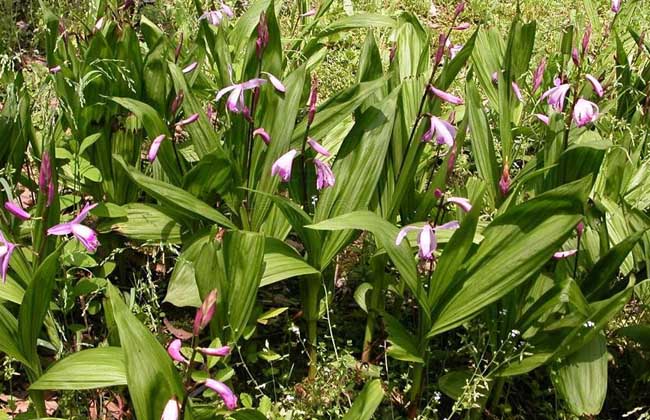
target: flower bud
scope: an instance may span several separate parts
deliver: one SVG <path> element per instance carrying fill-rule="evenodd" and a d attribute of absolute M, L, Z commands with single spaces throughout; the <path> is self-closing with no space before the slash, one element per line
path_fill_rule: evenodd
<path fill-rule="evenodd" d="M 216 288 L 208 294 L 202 304 L 197 310 L 194 322 L 193 329 L 194 336 L 198 336 L 199 332 L 208 325 L 210 321 L 214 315 L 216 308 L 217 292 Z"/>

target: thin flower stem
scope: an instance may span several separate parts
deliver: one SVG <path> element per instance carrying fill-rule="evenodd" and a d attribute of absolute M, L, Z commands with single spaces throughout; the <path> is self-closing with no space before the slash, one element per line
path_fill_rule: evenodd
<path fill-rule="evenodd" d="M 577 244 L 575 257 L 573 273 L 573 279 L 575 280 L 576 278 L 578 266 L 578 259 L 580 250 L 581 240 L 581 236 L 583 235 L 578 235 L 577 240 Z"/>
<path fill-rule="evenodd" d="M 302 185 L 303 189 L 304 207 L 307 213 L 309 213 L 310 205 L 308 195 L 307 176 L 306 163 L 306 147 L 310 129 L 311 123 L 308 121 L 306 128 L 305 135 L 303 139 L 301 151 L 302 163 L 301 167 Z"/>

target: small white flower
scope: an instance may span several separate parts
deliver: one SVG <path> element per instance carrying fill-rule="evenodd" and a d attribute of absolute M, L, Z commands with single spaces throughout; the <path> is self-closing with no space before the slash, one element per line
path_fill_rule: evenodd
<path fill-rule="evenodd" d="M 521 334 L 519 330 L 515 329 L 514 329 L 510 332 L 510 336 L 513 338 L 515 338 Z"/>
<path fill-rule="evenodd" d="M 596 324 L 592 321 L 590 320 L 586 322 L 583 325 L 584 327 L 589 328 L 593 328 L 595 325 Z"/>

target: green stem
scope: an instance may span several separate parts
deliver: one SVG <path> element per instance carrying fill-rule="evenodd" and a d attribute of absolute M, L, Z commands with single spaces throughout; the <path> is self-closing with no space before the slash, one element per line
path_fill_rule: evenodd
<path fill-rule="evenodd" d="M 319 316 L 319 295 L 321 288 L 320 275 L 307 276 L 303 284 L 304 286 L 301 291 L 302 295 L 304 317 L 306 321 L 307 333 L 307 345 L 309 361 L 309 379 L 315 379 L 317 363 L 317 354 L 316 349 L 318 328 L 317 324 Z"/>

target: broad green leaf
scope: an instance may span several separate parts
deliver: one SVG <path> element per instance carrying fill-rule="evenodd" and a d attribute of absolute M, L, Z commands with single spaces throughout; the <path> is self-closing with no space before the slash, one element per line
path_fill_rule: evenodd
<path fill-rule="evenodd" d="M 32 363 L 24 355 L 20 347 L 19 338 L 18 321 L 8 309 L 4 305 L 0 305 L 0 352 L 14 358 L 24 364 L 28 368 L 34 371 L 36 367 L 32 367 Z"/>
<path fill-rule="evenodd" d="M 620 267 L 634 247 L 644 234 L 646 232 L 637 232 L 614 246 L 604 255 L 597 262 L 583 281 L 581 285 L 586 296 L 592 300 L 602 297 L 603 292 L 607 291 L 613 286 L 612 282 L 616 277 L 619 272 Z"/>
<path fill-rule="evenodd" d="M 438 385 L 443 392 L 452 399 L 457 400 L 463 395 L 466 386 L 472 378 L 473 374 L 471 371 L 463 370 L 454 370 L 440 377 L 438 381 Z"/>
<path fill-rule="evenodd" d="M 370 420 L 379 405 L 383 399 L 384 395 L 384 391 L 382 385 L 381 380 L 375 379 L 366 384 L 360 394 L 355 399 L 354 403 L 342 419 L 343 420 Z"/>
<path fill-rule="evenodd" d="M 641 345 L 642 348 L 649 350 L 650 348 L 650 325 L 633 325 L 625 327 L 616 330 L 617 334 L 631 339 Z"/>
<path fill-rule="evenodd" d="M 459 278 L 453 281 L 458 286 L 451 290 L 443 300 L 444 304 L 439 307 L 429 337 L 456 327 L 476 315 L 484 308 L 507 294 L 534 274 L 545 264 L 570 235 L 580 219 L 586 199 L 587 190 L 590 184 L 589 179 L 584 179 L 545 193 L 512 209 L 493 220 L 484 233 L 484 238 L 476 253 L 460 270 Z"/>
<path fill-rule="evenodd" d="M 73 353 L 51 366 L 29 389 L 48 390 L 75 390 L 101 388 L 123 385 L 127 385 L 127 378 L 124 355 L 122 349 L 118 347 L 101 347 Z"/>
<path fill-rule="evenodd" d="M 407 328 L 402 325 L 399 320 L 384 311 L 382 314 L 388 335 L 388 340 L 392 345 L 387 349 L 387 353 L 392 357 L 399 360 L 422 364 L 424 363 L 419 346 L 412 335 Z"/>
<path fill-rule="evenodd" d="M 599 414 L 603 406 L 607 391 L 607 362 L 608 356 L 605 336 L 600 334 L 591 341 L 559 363 L 553 376 L 555 386 L 573 414 L 577 416 L 587 416 Z"/>
<path fill-rule="evenodd" d="M 498 193 L 497 185 L 500 176 L 492 137 L 490 134 L 491 131 L 486 118 L 478 91 L 473 81 L 468 81 L 466 87 L 466 111 L 469 115 L 469 122 L 472 153 L 474 157 L 479 176 L 486 182 L 489 194 L 493 201 L 497 201 Z"/>
<path fill-rule="evenodd" d="M 119 290 L 110 284 L 108 290 L 108 300 L 117 328 L 126 366 L 126 374 L 130 397 L 138 420 L 159 420 L 166 404 L 171 397 L 175 396 L 180 399 L 184 394 L 184 390 L 176 368 L 165 350 L 151 333 L 130 311 L 122 299 Z"/>
<path fill-rule="evenodd" d="M 231 221 L 218 211 L 184 190 L 168 183 L 145 176 L 134 168 L 130 166 L 119 156 L 114 156 L 114 158 L 122 167 L 131 180 L 134 182 L 147 193 L 159 201 L 163 205 L 173 209 L 179 213 L 194 219 L 207 219 L 225 227 L 231 228 L 235 227 Z"/>
<path fill-rule="evenodd" d="M 319 221 L 355 211 L 367 209 L 376 190 L 385 162 L 393 126 L 395 108 L 399 89 L 396 90 L 381 102 L 365 111 L 344 141 L 332 169 L 335 175 L 340 180 L 334 186 L 324 191 L 319 199 L 314 216 L 315 221 Z M 321 269 L 325 268 L 339 251 L 352 239 L 351 232 L 330 232 L 325 237 L 322 244 L 322 251 L 320 265 Z"/>
<path fill-rule="evenodd" d="M 103 232 L 112 231 L 132 239 L 151 242 L 181 243 L 181 227 L 173 218 L 161 211 L 164 207 L 155 205 L 136 203 L 130 203 L 121 207 L 126 213 L 125 219 L 114 219 L 103 223 L 98 226 L 98 231 Z"/>
<path fill-rule="evenodd" d="M 37 340 L 43 327 L 43 323 L 51 302 L 55 281 L 56 274 L 59 269 L 59 259 L 61 246 L 56 251 L 49 255 L 43 262 L 36 271 L 32 280 L 27 288 L 19 311 L 18 324 L 19 333 L 18 338 L 20 344 L 21 352 L 30 363 L 33 368 L 38 369 L 34 372 L 37 377 L 40 372 L 40 361 L 37 351 Z"/>
<path fill-rule="evenodd" d="M 0 299 L 9 301 L 18 304 L 22 302 L 25 291 L 23 287 L 15 280 L 10 276 L 12 275 L 7 274 L 5 283 L 0 286 Z"/>
<path fill-rule="evenodd" d="M 265 266 L 263 275 L 260 284 L 260 288 L 288 278 L 312 274 L 317 274 L 320 272 L 308 264 L 295 250 L 285 243 L 277 239 L 265 237 L 264 254 L 264 262 Z"/>

